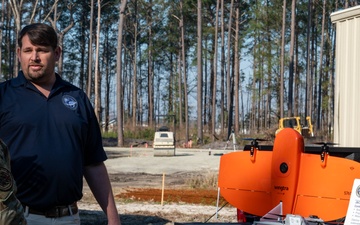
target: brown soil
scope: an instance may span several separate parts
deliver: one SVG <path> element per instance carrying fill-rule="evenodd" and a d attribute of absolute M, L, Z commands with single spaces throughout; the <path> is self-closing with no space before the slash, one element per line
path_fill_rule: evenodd
<path fill-rule="evenodd" d="M 236 222 L 236 213 L 233 207 L 228 205 L 224 199 L 220 198 L 218 207 L 227 206 L 219 211 L 220 218 L 216 218 L 215 214 L 216 210 L 217 192 L 216 187 L 200 188 L 190 187 L 193 179 L 200 179 L 200 174 L 192 173 L 179 173 L 166 175 L 164 187 L 163 203 L 161 200 L 162 196 L 162 174 L 133 173 L 118 173 L 109 175 L 112 183 L 114 191 L 115 199 L 118 205 L 122 225 L 164 225 L 200 223 L 211 222 L 223 222 L 223 224 L 232 222 Z M 82 225 L 107 225 L 106 218 L 93 197 L 85 182 L 84 191 L 84 196 L 79 205 Z"/>
<path fill-rule="evenodd" d="M 216 208 L 217 190 L 197 189 L 168 189 L 164 190 L 163 202 L 161 201 L 162 195 L 162 190 L 154 188 L 130 188 L 120 189 L 115 196 L 119 208 L 125 212 L 120 212 L 120 217 L 123 225 L 162 225 L 185 224 L 191 224 L 192 221 L 197 224 L 204 223 L 208 221 L 213 222 L 224 222 L 223 224 L 235 222 L 236 214 L 232 207 L 228 205 L 224 199 L 220 198 L 219 203 L 219 207 L 226 206 L 228 212 L 221 213 L 226 210 L 219 210 L 220 217 L 215 216 Z M 91 194 L 87 193 L 79 204 L 81 220 L 81 225 L 107 225 L 105 214 L 99 208 L 96 202 L 93 198 Z M 174 206 L 169 209 L 168 206 Z"/>
<path fill-rule="evenodd" d="M 225 224 L 236 222 L 236 211 L 233 207 L 228 205 L 222 197 L 219 201 L 219 217 L 215 216 L 217 196 L 217 180 L 213 181 L 213 177 L 206 172 L 202 173 L 196 172 L 180 172 L 171 174 L 167 174 L 164 180 L 164 193 L 162 202 L 162 190 L 163 174 L 133 173 L 120 173 L 109 174 L 122 224 L 123 225 L 162 225 L 185 224 L 198 224 L 208 222 L 213 222 Z M 82 225 L 107 225 L 106 217 L 95 200 L 84 179 L 84 195 L 82 199 L 79 203 L 81 222 Z M 128 157 L 119 153 L 108 152 L 109 158 Z M 103 143 L 107 146 L 113 146 L 113 140 L 108 140 Z"/>
<path fill-rule="evenodd" d="M 128 200 L 138 201 L 153 202 L 180 203 L 208 205 L 214 206 L 216 204 L 217 196 L 217 190 L 195 189 L 174 189 L 164 190 L 164 194 L 162 198 L 162 189 L 144 188 L 136 188 L 134 189 L 129 189 L 122 193 L 116 195 L 116 198 L 123 201 Z M 220 198 L 219 205 L 223 205 L 226 201 L 222 198 Z"/>

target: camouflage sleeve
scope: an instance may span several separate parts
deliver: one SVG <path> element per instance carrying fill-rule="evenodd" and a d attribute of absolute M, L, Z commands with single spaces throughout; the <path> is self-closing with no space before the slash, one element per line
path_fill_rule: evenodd
<path fill-rule="evenodd" d="M 9 152 L 8 151 L 7 147 L 0 139 L 0 201 L 6 201 L 12 193 L 16 193 L 16 185 L 13 178 L 11 173 Z"/>
<path fill-rule="evenodd" d="M 24 217 L 24 210 L 19 200 L 15 197 L 16 190 L 16 186 L 15 182 L 11 173 L 10 162 L 10 158 L 8 150 L 6 145 L 0 140 L 0 225 L 25 225 L 26 221 Z"/>

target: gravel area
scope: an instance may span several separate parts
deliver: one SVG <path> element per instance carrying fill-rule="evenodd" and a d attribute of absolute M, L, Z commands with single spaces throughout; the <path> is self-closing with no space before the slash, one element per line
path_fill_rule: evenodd
<path fill-rule="evenodd" d="M 113 188 L 120 217 L 123 225 L 149 225 L 188 224 L 194 223 L 199 224 L 206 222 L 212 224 L 219 223 L 223 224 L 236 223 L 236 209 L 228 205 L 222 207 L 225 203 L 220 201 L 217 207 L 216 184 L 217 172 L 221 155 L 232 150 L 196 149 L 176 149 L 176 156 L 168 157 L 154 157 L 152 148 L 127 148 L 107 147 L 106 150 L 109 158 L 105 163 L 109 173 Z M 84 197 L 79 203 L 80 213 L 82 224 L 96 224 L 98 225 L 107 224 L 106 218 L 93 197 L 86 183 L 84 184 Z M 204 204 L 194 203 L 196 197 L 191 197 L 185 200 L 181 190 L 188 190 L 203 183 L 210 182 L 211 178 L 216 180 L 209 184 L 207 184 L 213 187 L 206 187 L 199 191 L 199 197 L 205 196 L 206 189 L 211 189 L 214 193 L 213 202 Z M 155 190 L 161 191 L 163 187 L 165 197 L 169 195 L 170 190 L 176 191 L 177 200 L 167 200 L 162 203 L 154 198 L 149 201 L 149 196 Z M 140 188 L 144 189 L 139 196 L 134 196 Z M 130 196 L 124 198 L 124 193 L 132 191 Z"/>

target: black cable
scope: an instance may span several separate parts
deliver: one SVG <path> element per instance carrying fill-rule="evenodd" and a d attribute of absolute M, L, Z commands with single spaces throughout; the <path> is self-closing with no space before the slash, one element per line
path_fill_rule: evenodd
<path fill-rule="evenodd" d="M 223 206 L 212 215 L 211 214 L 210 218 L 209 218 L 203 223 L 206 223 L 213 217 L 224 207 L 229 203 L 227 201 Z"/>

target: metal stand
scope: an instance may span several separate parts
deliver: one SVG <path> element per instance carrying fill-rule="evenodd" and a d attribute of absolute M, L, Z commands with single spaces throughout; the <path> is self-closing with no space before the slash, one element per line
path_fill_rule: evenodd
<path fill-rule="evenodd" d="M 232 133 L 230 135 L 224 148 L 224 150 L 226 150 L 229 144 L 231 138 L 232 138 L 233 148 L 234 151 L 236 151 L 236 140 L 234 132 L 232 130 Z"/>

